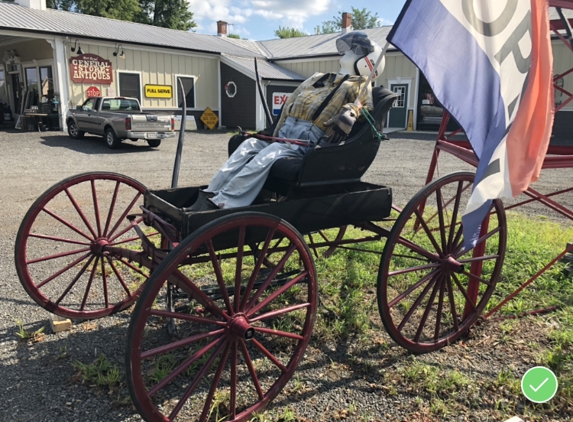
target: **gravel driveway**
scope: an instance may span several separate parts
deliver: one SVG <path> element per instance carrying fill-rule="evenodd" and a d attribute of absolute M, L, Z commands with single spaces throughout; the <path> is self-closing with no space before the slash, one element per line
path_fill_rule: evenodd
<path fill-rule="evenodd" d="M 13 250 L 18 227 L 29 207 L 46 189 L 68 176 L 83 172 L 102 170 L 121 173 L 135 178 L 150 188 L 167 188 L 170 183 L 177 140 L 164 141 L 158 149 L 152 149 L 143 143 L 125 143 L 121 150 L 109 150 L 101 138 L 89 137 L 79 141 L 71 139 L 61 133 L 40 133 L 0 132 L 0 205 L 2 221 L 0 234 L 0 421 L 130 421 L 141 420 L 130 405 L 117 406 L 118 398 L 73 381 L 74 371 L 72 363 L 76 361 L 92 362 L 102 351 L 122 369 L 126 330 L 129 319 L 129 313 L 77 325 L 69 333 L 52 334 L 49 328 L 48 314 L 31 300 L 21 286 L 14 267 Z M 403 206 L 423 185 L 433 149 L 432 135 L 402 133 L 393 135 L 391 140 L 383 144 L 374 163 L 364 179 L 393 187 L 395 203 Z M 181 185 L 205 185 L 226 158 L 228 133 L 187 133 L 179 179 Z M 315 421 L 328 408 L 332 409 L 351 392 L 353 375 L 343 369 L 336 371 L 336 382 L 307 385 L 308 394 L 301 395 L 302 404 L 293 403 L 299 416 Z M 367 409 L 373 419 L 383 418 L 389 413 L 398 418 L 397 408 L 407 406 L 411 398 L 385 396 L 379 389 L 368 392 L 359 392 L 355 398 L 360 409 Z M 571 170 L 546 172 L 538 185 L 540 190 L 561 186 L 573 179 Z M 27 330 L 34 331 L 46 325 L 46 336 L 42 342 L 27 344 L 17 341 L 17 321 L 21 321 Z M 303 361 L 303 368 L 317 367 L 326 374 L 339 354 L 349 352 L 340 347 L 335 353 L 325 349 L 322 362 Z M 440 174 L 472 169 L 450 155 L 440 160 Z M 285 396 L 278 396 L 278 406 L 287 404 Z M 531 207 L 524 211 L 533 214 L 538 209 Z M 407 356 L 402 352 L 401 359 L 406 360 Z"/>

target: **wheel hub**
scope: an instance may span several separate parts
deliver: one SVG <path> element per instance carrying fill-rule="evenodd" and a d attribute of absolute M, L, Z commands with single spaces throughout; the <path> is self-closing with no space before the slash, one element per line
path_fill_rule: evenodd
<path fill-rule="evenodd" d="M 465 271 L 464 266 L 464 265 L 456 260 L 452 255 L 448 255 L 442 262 L 443 265 L 445 270 L 451 272 L 459 273 L 463 273 Z"/>
<path fill-rule="evenodd" d="M 93 241 L 92 242 L 91 249 L 92 253 L 99 256 L 103 256 L 103 248 L 106 246 L 110 244 L 109 240 L 105 238 L 100 238 Z"/>
<path fill-rule="evenodd" d="M 255 331 L 250 325 L 244 315 L 240 314 L 236 314 L 233 318 L 228 324 L 228 328 L 231 335 L 235 338 L 239 338 L 248 341 L 254 338 Z"/>

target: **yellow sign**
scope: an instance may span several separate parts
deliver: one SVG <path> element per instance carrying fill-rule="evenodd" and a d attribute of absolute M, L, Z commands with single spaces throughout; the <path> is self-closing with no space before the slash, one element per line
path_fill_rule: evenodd
<path fill-rule="evenodd" d="M 408 110 L 408 120 L 407 131 L 412 131 L 414 130 L 413 121 L 413 110 Z"/>
<path fill-rule="evenodd" d="M 201 116 L 200 119 L 209 129 L 214 130 L 217 126 L 219 120 L 216 114 L 208 107 L 207 107 L 204 112 Z"/>
<path fill-rule="evenodd" d="M 148 98 L 163 98 L 172 99 L 173 93 L 172 86 L 166 85 L 145 85 L 145 96 Z"/>

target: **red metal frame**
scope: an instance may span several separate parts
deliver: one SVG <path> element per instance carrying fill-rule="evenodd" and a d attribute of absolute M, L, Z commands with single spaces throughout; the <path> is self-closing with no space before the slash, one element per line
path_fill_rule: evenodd
<path fill-rule="evenodd" d="M 478 160 L 469 142 L 464 140 L 455 140 L 451 138 L 462 131 L 459 130 L 446 134 L 450 115 L 444 113 L 431 161 L 427 177 L 426 184 L 430 183 L 434 178 L 437 168 L 439 156 L 441 151 L 448 153 L 477 168 Z M 573 221 L 573 210 L 566 207 L 551 198 L 573 191 L 573 187 L 545 194 L 541 193 L 530 187 L 523 194 L 530 198 L 505 208 L 510 209 L 536 201 L 567 218 Z M 542 169 L 550 169 L 573 168 L 573 146 L 550 146 L 543 164 Z M 573 243 L 528 280 L 523 283 L 518 289 L 503 300 L 482 318 L 487 319 L 534 281 L 568 253 L 573 251 Z M 554 88 L 568 97 L 555 109 L 556 114 L 573 101 L 573 93 L 566 90 L 556 85 L 556 81 L 572 73 L 573 68 L 554 76 Z M 561 20 L 555 20 L 550 23 L 552 32 L 573 52 L 573 40 L 568 40 L 559 31 L 566 28 Z M 549 7 L 554 7 L 573 10 L 573 0 L 548 0 Z M 525 314 L 536 314 L 554 310 L 556 306 L 551 308 L 531 311 Z M 573 26 L 573 19 L 570 19 L 569 26 Z M 473 286 L 469 286 L 470 291 Z"/>

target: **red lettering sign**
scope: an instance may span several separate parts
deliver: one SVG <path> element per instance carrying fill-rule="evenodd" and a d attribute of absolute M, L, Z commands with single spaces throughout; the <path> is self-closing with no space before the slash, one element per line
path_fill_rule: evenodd
<path fill-rule="evenodd" d="M 101 93 L 98 87 L 92 86 L 91 86 L 86 90 L 86 94 L 87 98 L 96 97 L 102 96 L 101 95 Z"/>
<path fill-rule="evenodd" d="M 101 84 L 111 85 L 113 81 L 112 62 L 94 54 L 84 54 L 73 57 L 69 59 L 70 71 L 72 81 L 78 83 Z"/>

